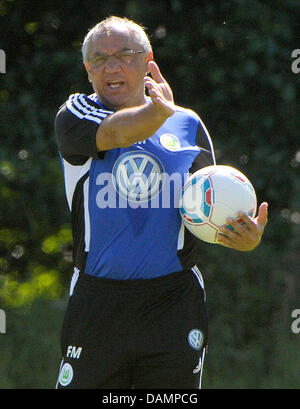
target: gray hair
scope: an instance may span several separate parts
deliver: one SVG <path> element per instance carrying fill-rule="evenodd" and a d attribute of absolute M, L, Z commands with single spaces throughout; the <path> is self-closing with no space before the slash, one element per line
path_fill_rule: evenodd
<path fill-rule="evenodd" d="M 81 48 L 83 61 L 87 61 L 90 43 L 94 35 L 105 32 L 109 32 L 111 28 L 120 26 L 121 25 L 125 26 L 128 30 L 128 31 L 133 33 L 135 37 L 140 43 L 146 52 L 152 52 L 152 46 L 143 26 L 139 25 L 133 21 L 125 17 L 122 18 L 114 16 L 110 16 L 94 26 L 94 27 L 90 29 L 85 37 Z"/>

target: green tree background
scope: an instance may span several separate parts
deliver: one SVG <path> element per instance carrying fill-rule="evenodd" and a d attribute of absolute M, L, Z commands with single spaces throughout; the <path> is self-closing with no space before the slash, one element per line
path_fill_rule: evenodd
<path fill-rule="evenodd" d="M 300 74 L 292 71 L 292 50 L 300 48 L 299 37 L 300 4 L 298 0 L 273 1 L 247 0 L 212 1 L 166 0 L 54 1 L 36 2 L 32 1 L 0 0 L 0 48 L 6 52 L 6 73 L 0 75 L 0 307 L 6 314 L 6 334 L 0 334 L 0 388 L 51 388 L 55 386 L 60 360 L 59 341 L 61 325 L 67 301 L 69 281 L 72 273 L 70 221 L 64 191 L 62 173 L 54 138 L 53 121 L 59 107 L 72 92 L 91 92 L 81 60 L 80 50 L 81 42 L 88 29 L 107 15 L 127 16 L 146 26 L 153 45 L 155 58 L 173 89 L 177 104 L 192 108 L 202 117 L 213 139 L 218 163 L 237 167 L 249 177 L 256 189 L 259 202 L 269 201 L 269 222 L 261 245 L 251 253 L 243 253 L 204 243 L 199 258 L 199 265 L 205 277 L 210 328 L 209 349 L 204 368 L 203 387 L 208 389 L 227 388 L 299 388 L 300 348 L 300 335 L 292 332 L 292 310 L 300 308 L 300 177 L 300 111 L 299 96 Z"/>

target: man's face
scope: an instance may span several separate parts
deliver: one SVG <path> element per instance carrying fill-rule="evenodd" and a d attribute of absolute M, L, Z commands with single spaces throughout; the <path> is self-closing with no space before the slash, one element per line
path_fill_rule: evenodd
<path fill-rule="evenodd" d="M 99 99 L 104 105 L 115 110 L 138 105 L 145 103 L 144 84 L 144 77 L 147 72 L 147 65 L 151 58 L 151 53 L 147 54 L 146 52 L 135 54 L 128 58 L 116 58 L 121 53 L 128 52 L 128 50 L 139 51 L 143 50 L 137 39 L 125 28 L 113 28 L 109 32 L 105 32 L 95 35 L 91 41 L 88 56 L 88 62 L 84 62 L 90 80 Z M 102 56 L 111 56 L 105 61 L 101 61 Z M 117 53 L 117 56 L 112 55 Z"/>

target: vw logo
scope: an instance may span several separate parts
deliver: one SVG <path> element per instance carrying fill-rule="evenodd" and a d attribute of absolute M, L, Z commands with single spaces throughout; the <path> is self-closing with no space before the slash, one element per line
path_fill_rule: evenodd
<path fill-rule="evenodd" d="M 203 343 L 204 337 L 202 331 L 201 331 L 198 329 L 194 329 L 190 331 L 188 337 L 188 341 L 191 347 L 196 350 L 200 350 Z"/>
<path fill-rule="evenodd" d="M 158 195 L 162 188 L 163 180 L 164 168 L 160 160 L 149 152 L 141 151 L 133 151 L 125 153 L 118 158 L 113 167 L 112 173 L 114 186 L 119 195 L 131 202 L 143 202 L 148 201 Z"/>

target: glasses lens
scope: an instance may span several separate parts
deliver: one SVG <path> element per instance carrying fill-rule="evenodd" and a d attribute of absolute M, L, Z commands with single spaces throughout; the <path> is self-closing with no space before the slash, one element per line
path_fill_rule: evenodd
<path fill-rule="evenodd" d="M 100 67 L 104 65 L 108 62 L 111 57 L 115 57 L 120 63 L 126 64 L 130 64 L 133 60 L 136 54 L 139 54 L 144 52 L 144 50 L 136 50 L 138 51 L 131 50 L 127 50 L 125 51 L 117 52 L 117 53 L 110 55 L 102 54 L 104 55 L 99 55 L 89 60 L 93 66 L 94 65 L 96 67 Z"/>
<path fill-rule="evenodd" d="M 115 55 L 120 61 L 126 64 L 129 64 L 133 59 L 134 54 L 132 50 L 128 50 L 123 52 L 117 53 Z"/>

